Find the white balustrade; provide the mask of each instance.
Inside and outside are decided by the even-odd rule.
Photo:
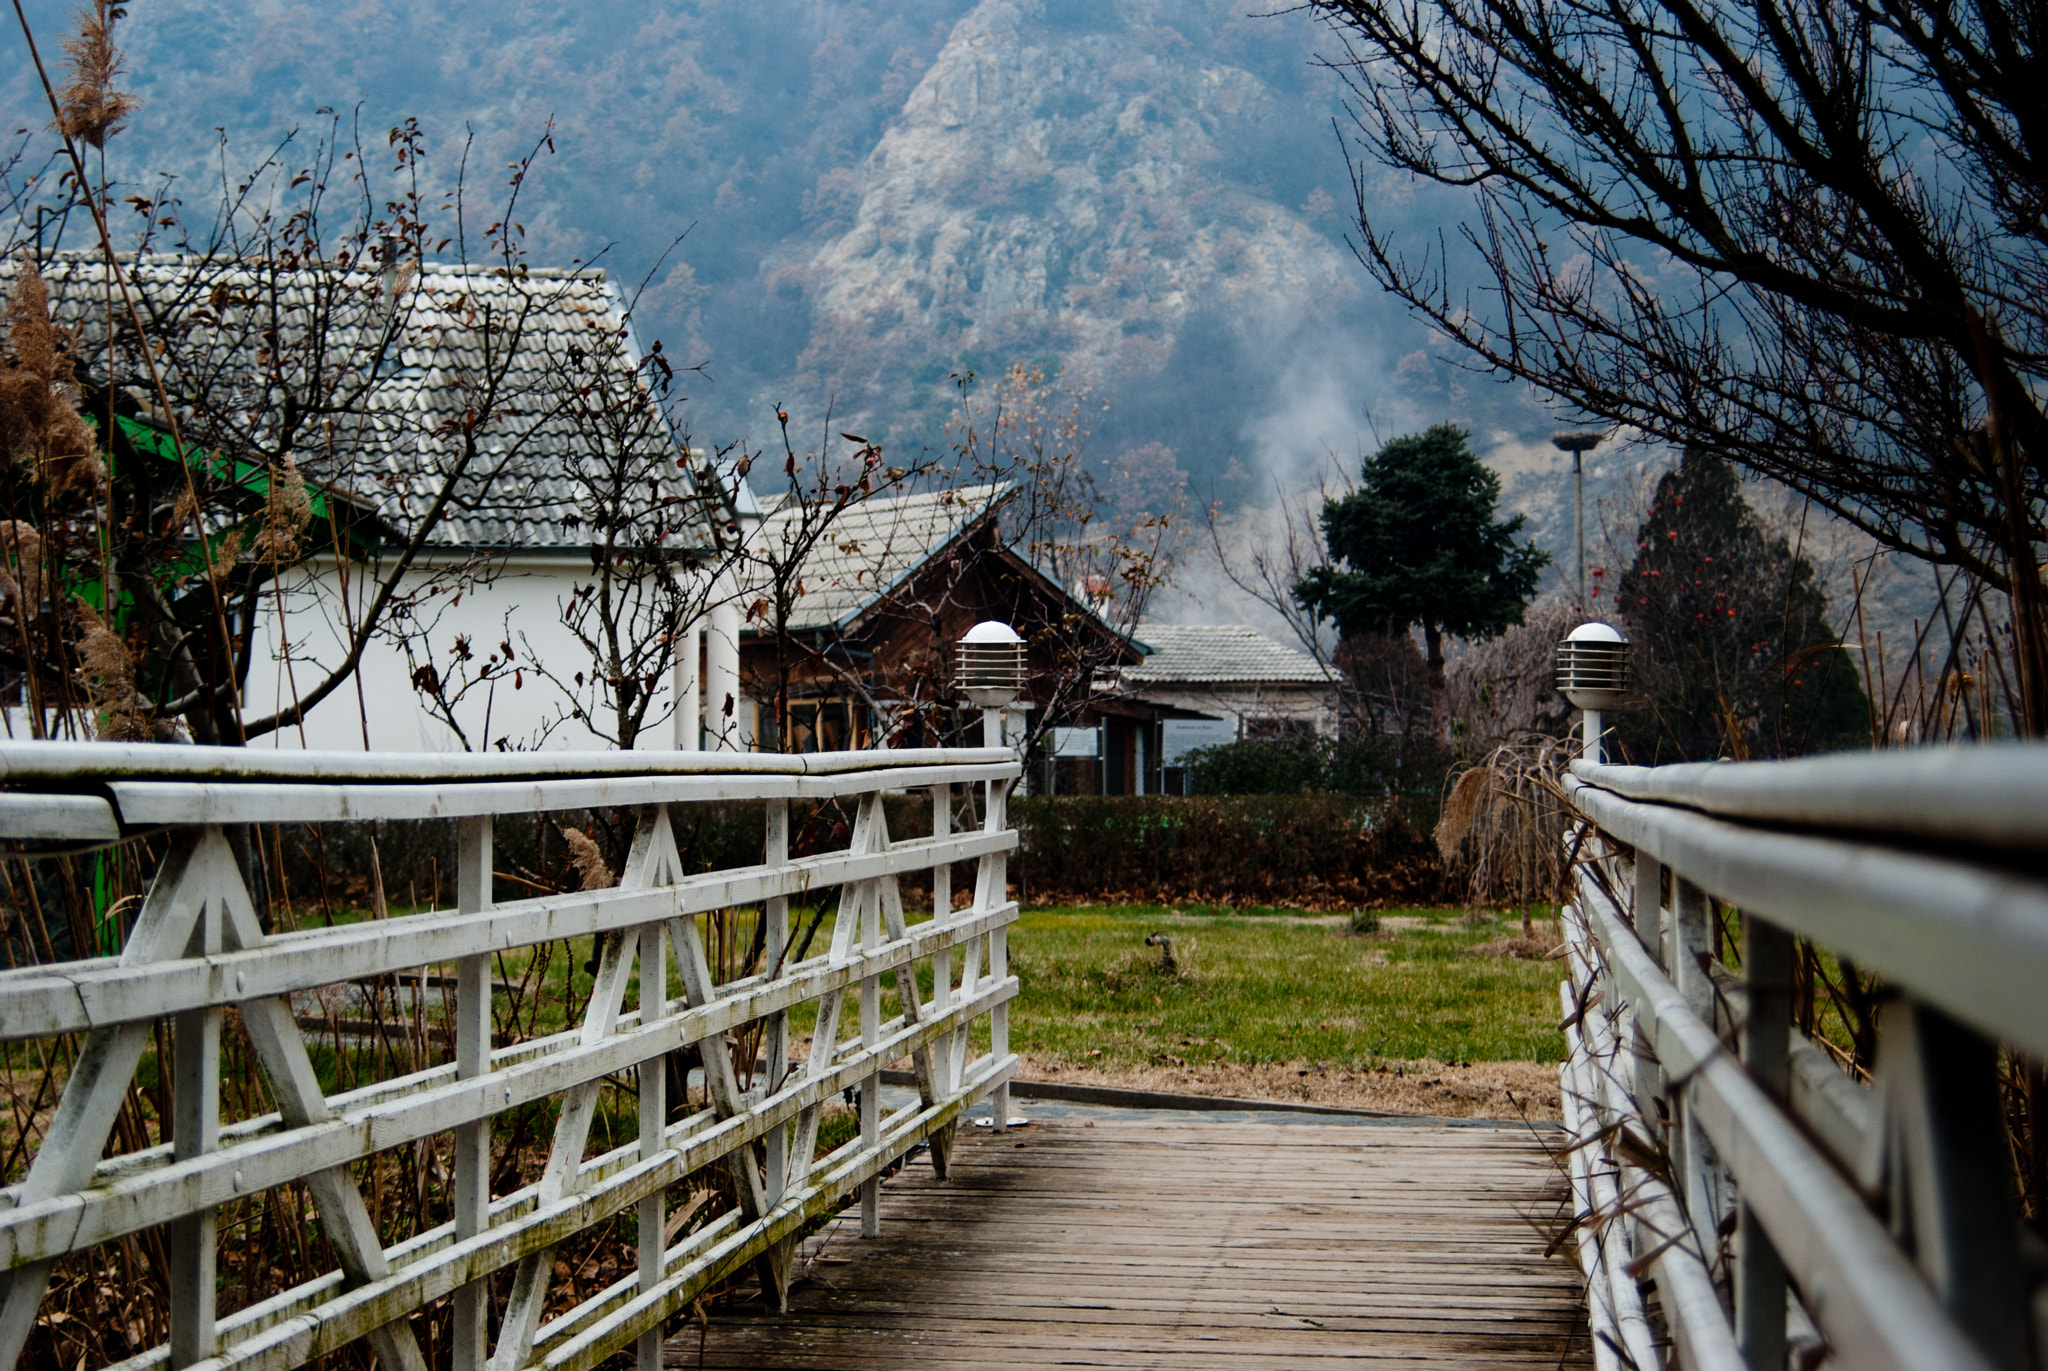
[[[1840,1366],[2021,1370],[2048,1356],[2048,1249],[2019,1223],[1998,1099],[1999,1046],[2048,1058],[2048,747],[2028,745],[1836,756],[1798,761],[1635,768],[1578,761],[1564,785],[1582,821],[1567,837],[1576,858],[1576,902],[1564,912],[1570,979],[1561,986],[1570,1055],[1563,1069],[1571,1174],[1598,1363],[1604,1368],[1681,1366],[1776,1371],[1824,1343]],[[1858,1081],[1792,1024],[1796,938],[1878,977],[1885,988],[1873,1079]],[[1740,944],[1739,975],[1716,958],[1716,920]]]
[[[942,1174],[956,1121],[1015,1072],[1001,1020],[1018,982],[1006,971],[1008,791],[1020,769],[1008,750],[877,751],[784,757],[728,753],[397,756],[112,745],[0,744],[0,835],[17,851],[79,851],[156,832],[169,847],[119,956],[0,972],[0,1041],[77,1034],[76,1061],[24,1179],[0,1194],[0,1364],[14,1365],[35,1323],[53,1265],[68,1254],[161,1226],[171,1260],[170,1341],[123,1367],[290,1368],[367,1337],[386,1368],[424,1368],[411,1317],[431,1302],[451,1298],[455,1367],[582,1369],[633,1346],[642,1371],[658,1371],[661,1322],[751,1263],[773,1296],[785,1292],[793,1247],[808,1221],[858,1194],[871,1231],[879,1176],[922,1143]],[[227,825],[456,818],[455,910],[265,934],[223,828]],[[294,994],[454,964],[449,1060],[342,1094],[324,1094],[292,1007]],[[217,1209],[292,1181],[306,1184],[342,1269],[224,1316],[214,1310]],[[492,901],[493,816],[627,805],[637,810],[637,837],[616,888]],[[491,960],[499,954],[568,938],[594,941],[594,985],[580,1024],[538,1040],[493,1045]],[[351,1164],[446,1133],[454,1138],[449,1221],[386,1248],[350,1172]],[[766,802],[761,864],[692,874],[677,849],[672,815],[680,807],[729,799]],[[638,1225],[637,1265],[630,1278],[546,1318],[556,1248],[623,1213]],[[108,1133],[159,1024],[171,1024],[175,1141],[108,1158]],[[492,1194],[492,1132],[499,1114],[557,1100],[546,1167],[532,1184]],[[218,1079],[223,1011],[245,1026],[277,1113],[221,1123]],[[699,916],[743,905],[761,910],[766,966],[738,980],[715,982]],[[671,1190],[721,1160],[737,1189],[737,1208],[678,1236],[671,1223]],[[847,849],[791,857],[790,804],[838,799],[856,807]],[[591,1125],[605,1081],[637,1074],[638,1139],[591,1156]],[[795,961],[789,902],[838,889],[830,948]],[[671,1120],[663,1061],[696,1046],[710,1106]],[[858,1136],[815,1160],[821,1108],[850,1088],[861,1091]],[[931,836],[892,836],[882,799],[907,789],[932,792]],[[908,1056],[919,1098],[885,1113],[880,1072]],[[764,1066],[742,1087],[730,1043],[758,1023]],[[928,870],[937,891],[928,916],[905,910],[898,878]],[[981,826],[953,832],[951,796],[981,786]],[[951,909],[951,864],[978,863],[973,903]],[[793,1058],[790,1012],[817,1007],[809,1056]],[[509,1272],[510,1302],[493,1328],[486,1279]],[[972,1027],[990,1018],[994,1052],[972,1055]],[[883,978],[898,992],[899,1012],[883,1018]]]

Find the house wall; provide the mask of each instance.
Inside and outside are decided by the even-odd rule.
[[[811,697],[856,701],[863,695],[840,672],[812,657],[812,648],[826,649],[842,670],[859,674],[867,691],[879,700],[932,699],[937,684],[949,675],[947,660],[959,639],[975,624],[992,619],[1009,624],[1028,640],[1072,609],[1072,602],[1051,603],[1037,579],[1019,572],[1006,555],[982,542],[928,562],[886,601],[870,608],[843,634],[796,631],[791,649],[791,700]],[[765,724],[753,736],[765,739],[777,682],[776,652],[772,636],[754,628],[742,640],[743,685]],[[1028,677],[1043,682],[1061,669],[1050,651],[1038,646],[1027,653]],[[1093,712],[1078,722],[1094,724]]]
[[[509,671],[494,690],[472,691],[457,713],[474,746],[495,745],[501,737],[509,748],[604,749],[610,745],[566,714],[569,700],[526,665],[537,659],[566,676],[587,665],[587,652],[562,623],[559,610],[588,558],[530,556],[509,560],[500,576],[465,590],[458,605],[449,594],[433,598],[440,617],[427,636],[436,666],[445,672],[456,633],[468,634],[478,661],[508,640],[524,679],[516,689]],[[463,746],[454,731],[431,713],[412,684],[406,658],[398,644],[379,638],[367,648],[357,677],[309,711],[303,726],[283,729],[256,741],[256,746],[354,751],[371,750],[452,751]],[[259,617],[255,632],[262,649],[245,691],[245,718],[263,717],[315,686],[346,653],[340,577],[331,559],[304,567]],[[661,684],[638,747],[648,750],[673,747],[672,679]],[[360,569],[351,569],[351,598],[361,599]]]
[[[1233,721],[1241,738],[1255,735],[1262,723],[1306,728],[1319,737],[1333,737],[1339,730],[1340,716],[1334,687],[1266,685],[1251,686],[1144,686],[1130,692],[1133,699],[1161,708]]]

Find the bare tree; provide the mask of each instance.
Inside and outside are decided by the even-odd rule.
[[[756,667],[755,695],[774,701],[770,730],[784,749],[803,748],[824,725],[791,703],[799,693],[835,699],[876,723],[876,743],[939,742],[956,736],[958,696],[952,678],[952,645],[991,605],[1028,639],[1034,669],[1030,695],[1042,708],[1023,741],[1026,748],[1051,721],[1071,717],[1114,683],[1104,672],[1124,659],[1144,606],[1177,560],[1181,491],[1170,478],[1157,490],[1106,489],[1084,465],[1086,397],[1019,367],[984,393],[971,372],[955,375],[963,397],[944,452],[924,451],[904,466],[887,466],[862,438],[844,477],[835,480],[815,453],[799,459],[784,433],[784,470],[793,485],[742,552],[749,620],[774,647],[773,659]]]
[[[1088,456],[1089,416],[1099,408],[1086,387],[1048,376],[1040,367],[1018,364],[984,395],[964,376],[961,405],[951,429],[954,449],[969,467],[1015,481],[1019,494],[1002,512],[1002,534],[1006,543],[1072,599],[1033,628],[1027,639],[1035,659],[1044,665],[1032,687],[1040,710],[1023,743],[1027,751],[1048,726],[1079,715],[1102,692],[1116,689],[1112,669],[1130,657],[1132,642],[1158,589],[1171,583],[1184,553],[1185,485],[1181,484],[1112,501]]]
[[[868,679],[809,643],[796,631],[800,603],[808,592],[828,588],[811,582],[820,550],[832,548],[847,515],[878,498],[949,478],[936,454],[927,449],[898,464],[887,463],[881,446],[853,433],[837,435],[854,450],[841,458],[830,455],[830,417],[825,422],[828,439],[800,456],[790,435],[788,410],[777,407],[778,435],[783,452],[782,473],[788,483],[771,518],[733,548],[731,573],[746,600],[744,620],[769,638],[774,655],[765,680],[756,682],[756,693],[764,689],[771,707],[770,725],[776,750],[797,751],[798,740],[791,724],[791,693],[802,678],[824,674],[851,685]],[[845,553],[879,563],[886,549],[855,542]],[[745,480],[759,453],[740,455],[732,467],[737,477]]]
[[[1290,492],[1275,481],[1269,528],[1247,527],[1259,511],[1243,510],[1235,521],[1227,519],[1220,503],[1212,503],[1205,512],[1210,547],[1225,578],[1285,624],[1301,647],[1325,668],[1334,669],[1341,642],[1333,623],[1303,607],[1293,596],[1293,588],[1314,568],[1331,560],[1319,516],[1326,503],[1354,489],[1354,483],[1341,476],[1334,482],[1326,472],[1313,487]],[[1346,712],[1353,712],[1354,702],[1346,700]]]
[[[1696,444],[1793,487],[1894,550],[1964,569],[2011,599],[2025,731],[2048,732],[2048,633],[2038,545],[2048,493],[2042,382],[2048,379],[2048,127],[2040,120],[2040,18],[2034,6],[1989,0],[1959,6],[1916,0],[1784,0],[1704,8],[1686,0],[1611,5],[1590,0],[1313,0],[1344,48],[1332,63],[1349,86],[1360,258],[1376,277],[1482,365],[1526,378],[1579,408],[1680,446]],[[1375,166],[1463,197],[1470,213],[1456,236],[1417,234],[1385,210]]]
[[[571,658],[536,649],[529,634],[505,621],[495,646],[466,631],[444,631],[447,583],[414,590],[393,633],[404,641],[413,683],[426,705],[468,748],[534,746],[571,721],[611,745],[628,750],[680,706],[660,689],[693,640],[686,630],[711,606],[719,570],[738,558],[742,540],[733,474],[691,449],[674,384],[678,373],[658,338],[643,354],[633,336],[632,316],[659,261],[634,290],[623,295],[608,285],[609,311],[579,311],[573,335],[549,350],[550,369],[535,382],[540,405],[554,415],[549,471],[537,485],[536,519],[557,528],[557,538],[586,540],[589,570],[554,607],[579,651]],[[490,738],[489,722],[499,689],[525,690],[528,680],[551,691],[557,703],[531,739]],[[469,579],[494,574],[493,558],[476,558]],[[475,696],[483,696],[482,723],[476,719]]]
[[[1553,595],[1532,603],[1522,624],[1511,627],[1495,637],[1466,643],[1452,659],[1448,676],[1449,704],[1461,734],[1461,751],[1476,758],[1522,735],[1565,736],[1571,721],[1571,707],[1555,689],[1557,645],[1585,616],[1569,597]]]
[[[760,693],[776,694],[787,672],[786,735],[777,744],[790,751],[821,744],[828,720],[814,713],[830,700],[874,721],[873,742],[884,747],[944,744],[954,737],[958,700],[952,681],[953,644],[984,610],[992,557],[1001,560],[994,520],[1015,489],[1004,482],[961,483],[957,469],[942,460],[923,476],[922,489],[872,497],[840,513],[827,537],[814,539],[800,570],[801,597],[810,599],[801,631],[792,617],[780,620],[778,652],[760,685]],[[806,510],[786,502],[767,518],[761,538],[778,552],[799,540]],[[848,718],[849,741],[859,742],[859,731]],[[808,704],[798,704],[799,693],[818,697]]]
[[[1339,634],[1333,622],[1304,608],[1293,591],[1313,569],[1331,562],[1320,513],[1324,508],[1357,488],[1331,453],[1330,469],[1313,486],[1290,492],[1276,484],[1273,503],[1267,511],[1246,510],[1231,520],[1216,503],[1206,511],[1206,527],[1213,556],[1228,581],[1286,624],[1299,645],[1336,679],[1344,733],[1355,736],[1399,738],[1403,758],[1414,744],[1427,741],[1431,709],[1426,663],[1410,634]]]

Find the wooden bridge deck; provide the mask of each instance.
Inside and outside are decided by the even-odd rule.
[[[1070,1119],[960,1139],[951,1182],[937,1183],[921,1160],[884,1186],[882,1238],[862,1242],[856,1213],[837,1220],[805,1245],[788,1315],[730,1313],[669,1342],[669,1366],[715,1368],[950,1368],[1019,1365],[1210,1368],[1396,1361],[1426,1365],[1590,1366],[1579,1274],[1568,1253],[1544,1255],[1565,1205],[1566,1182],[1528,1129],[1416,1123],[1177,1122],[1127,1114],[1093,1123]]]

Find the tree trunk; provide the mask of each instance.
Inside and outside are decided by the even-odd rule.
[[[1433,735],[1438,743],[1447,746],[1450,742],[1447,708],[1446,674],[1442,646],[1442,632],[1435,624],[1426,622],[1423,626],[1426,648],[1426,659],[1428,682],[1431,698]]]

